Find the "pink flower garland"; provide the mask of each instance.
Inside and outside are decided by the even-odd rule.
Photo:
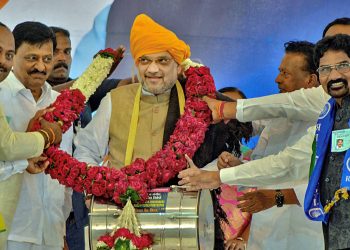
[[[187,81],[185,89],[187,99],[185,105],[185,110],[184,114],[178,121],[173,134],[164,148],[151,157],[146,161],[142,159],[138,158],[131,165],[126,166],[119,170],[113,168],[97,166],[88,166],[85,162],[80,162],[65,152],[53,146],[46,150],[45,154],[49,157],[50,165],[46,171],[53,179],[57,179],[61,184],[70,187],[79,192],[85,191],[85,192],[107,200],[112,200],[118,204],[124,204],[129,196],[133,202],[145,202],[148,196],[147,190],[164,185],[180,171],[186,167],[185,153],[191,158],[204,140],[205,133],[210,123],[211,117],[211,112],[205,102],[199,98],[205,95],[215,97],[215,87],[214,82],[207,67],[202,67],[196,68],[190,67],[185,73],[187,77]],[[50,121],[56,121],[60,120],[64,122],[63,131],[67,130],[71,124],[78,116],[82,110],[85,99],[79,90],[64,90],[57,99],[51,106],[55,107],[54,111],[45,115],[44,118]]]

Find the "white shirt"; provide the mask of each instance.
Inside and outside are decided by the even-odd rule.
[[[260,185],[276,184],[292,180],[299,180],[308,177],[309,167],[305,165],[304,159],[311,155],[311,147],[315,132],[315,125],[308,129],[308,133],[298,140],[295,144],[289,145],[282,151],[275,155],[270,155],[261,159],[259,167],[249,162],[243,165],[232,168],[224,169],[220,171],[220,178],[223,183],[230,184],[252,186]],[[241,99],[237,100],[237,119],[243,122],[256,120],[277,118],[280,117],[285,117],[291,120],[312,122],[314,125],[318,118],[319,114],[330,97],[324,91],[321,86],[316,88],[302,89],[292,92],[251,99]]]
[[[65,234],[65,222],[71,208],[71,190],[59,184],[57,180],[53,180],[50,176],[43,173],[32,175],[25,171],[20,196],[8,239],[13,241],[33,243],[40,245],[46,245],[63,247],[63,237]],[[34,99],[30,90],[25,88],[17,79],[12,71],[7,78],[0,84],[0,102],[4,109],[5,113],[10,119],[9,124],[14,131],[25,131],[28,123],[38,110],[46,107],[54,101],[58,95],[57,91],[53,91],[47,82],[43,87],[41,96],[37,102]],[[62,139],[61,148],[69,153],[72,151],[72,145],[73,131],[72,128],[64,134]],[[24,168],[13,163],[13,174]],[[11,175],[10,170],[6,175]]]
[[[103,158],[108,152],[109,128],[112,108],[111,103],[111,97],[109,92],[101,101],[100,105],[95,114],[93,118],[88,124],[85,128],[80,129],[74,139],[74,143],[76,147],[74,153],[74,157],[79,160],[93,165],[98,165],[102,162]]]
[[[315,88],[302,89],[287,93],[278,94],[256,98],[246,99],[237,99],[237,112],[236,116],[239,121],[244,122],[266,119],[285,117],[292,120],[296,120],[311,121],[315,123],[326,102],[329,100],[330,96],[323,90],[322,86],[314,87]]]
[[[248,245],[248,250],[269,249],[279,249],[283,250],[302,249],[307,249],[314,250],[323,249],[323,240],[321,223],[316,223],[306,219],[303,208],[297,205],[286,205],[280,208],[275,207],[253,214]],[[271,119],[269,124],[267,124],[261,135],[258,143],[251,156],[252,160],[250,165],[260,166],[263,157],[277,153],[283,150],[287,146],[291,146],[300,138],[305,135],[307,128],[314,122],[292,121],[283,118]],[[259,187],[259,189],[276,189],[293,188],[300,203],[303,204],[308,179],[306,176],[302,180],[296,181],[291,181],[274,185],[270,185],[263,187]],[[304,167],[309,169],[311,152],[309,155],[305,155],[304,162]]]

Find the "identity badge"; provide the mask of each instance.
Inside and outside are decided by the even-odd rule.
[[[344,129],[342,130],[338,130],[332,131],[332,135],[331,152],[342,152],[348,150],[350,147],[350,129]]]

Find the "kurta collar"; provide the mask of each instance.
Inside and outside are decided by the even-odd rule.
[[[154,94],[147,91],[143,88],[142,87],[141,100],[147,103],[154,104],[168,102],[170,98],[170,91],[172,90],[168,90],[164,93],[163,94],[155,95]]]

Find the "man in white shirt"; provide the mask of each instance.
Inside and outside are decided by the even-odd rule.
[[[0,86],[0,101],[9,120],[11,128],[18,131],[25,131],[28,122],[37,110],[44,108],[53,102],[58,95],[46,81],[52,68],[53,51],[56,43],[54,35],[48,27],[38,22],[25,22],[17,25],[13,31],[15,39],[15,53],[13,70],[7,78]],[[65,221],[71,208],[71,190],[64,187],[43,173],[35,175],[31,175],[25,172],[22,176],[19,198],[10,190],[0,189],[2,203],[13,203],[17,205],[8,238],[7,245],[7,250],[18,249],[47,249],[58,250],[63,248],[63,240],[65,229]],[[63,136],[61,147],[64,151],[71,152],[73,134],[71,129]],[[20,174],[15,174],[5,181],[13,181]]]
[[[304,218],[303,209],[296,205],[302,204],[305,193],[307,182],[307,177],[300,181],[287,182],[277,185],[259,186],[258,190],[245,194],[249,199],[239,205],[243,212],[247,212],[254,213],[252,219],[248,247],[250,249],[312,249],[317,250],[323,248],[323,241],[321,235],[321,225],[316,223],[311,223]],[[313,44],[302,41],[300,42],[289,42],[285,44],[285,55],[279,67],[279,73],[275,80],[281,92],[290,92],[297,89],[314,87],[319,85],[316,73],[316,67],[313,61]],[[269,159],[271,162],[282,160],[276,154],[283,151],[286,147],[292,145],[304,135],[306,134],[307,128],[313,125],[313,122],[296,121],[292,121],[285,118],[271,119],[262,132],[258,143],[251,156],[252,161],[241,165],[248,164],[256,168],[261,165],[261,158],[271,155],[275,156]],[[276,205],[275,197],[278,195],[283,198],[280,203],[276,203],[278,207],[269,209],[260,213],[255,213]],[[283,206],[283,204],[295,204],[292,206]],[[310,157],[305,157],[304,161],[309,161]],[[308,154],[311,150],[311,144],[310,142]],[[219,163],[223,163],[222,159],[219,159]],[[303,227],[303,231],[298,229]]]

